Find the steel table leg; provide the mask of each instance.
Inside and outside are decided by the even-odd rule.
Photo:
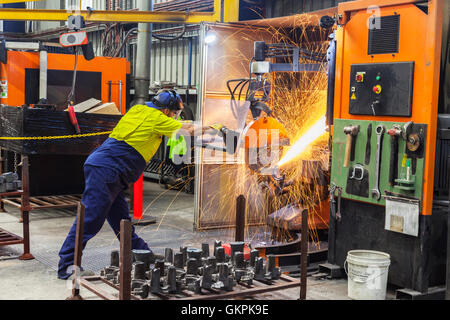
[[[120,226],[120,272],[120,281],[119,300],[131,300],[131,252],[132,248],[131,243],[131,234],[132,236],[131,222],[130,220],[122,219]]]
[[[85,208],[81,201],[78,203],[77,214],[77,221],[75,242],[74,263],[73,288],[72,286],[72,296],[67,298],[66,300],[83,300],[79,293],[80,291],[80,277],[81,267],[82,251],[83,245],[82,247],[84,228],[84,212]]]
[[[29,223],[29,211],[31,211],[31,208],[29,200],[29,169],[28,156],[22,156],[22,193],[21,198],[22,200],[20,208],[21,213],[21,217],[23,225],[23,235],[24,253],[18,258],[21,260],[30,260],[35,258],[30,252],[30,246]]]
[[[303,210],[302,214],[301,227],[301,269],[300,292],[300,300],[306,300],[307,278],[307,266],[308,244],[308,210]]]

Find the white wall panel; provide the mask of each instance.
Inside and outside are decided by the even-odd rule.
[[[198,35],[191,38],[183,38],[173,41],[153,41],[152,47],[150,79],[152,85],[156,82],[172,82],[179,86],[188,86],[189,82],[189,41],[192,41],[191,72],[191,79],[190,83],[193,87],[198,83],[197,70],[197,66],[199,62],[198,41]]]

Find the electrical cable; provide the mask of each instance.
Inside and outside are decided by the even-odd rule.
[[[231,79],[226,82],[227,87],[230,93],[231,97],[234,101],[235,97],[234,99],[234,93],[235,91],[237,86],[239,86],[241,82],[248,80],[249,79],[242,78],[238,78],[240,79]],[[233,91],[231,90],[230,85],[231,82],[239,82],[239,84],[237,84]]]
[[[117,58],[120,53],[120,52],[125,44],[128,43],[128,42],[130,38],[132,33],[138,30],[138,28],[132,28],[126,33],[121,42],[121,44],[115,52],[113,56]]]
[[[76,78],[77,70],[78,54],[77,49],[79,48],[75,46],[74,49],[75,61],[73,75],[72,80],[72,84],[71,89],[68,95],[67,102],[71,105],[75,104],[74,103],[73,98],[74,98],[75,90]]]
[[[263,86],[262,88],[264,93],[264,99],[262,100],[267,101],[270,94],[270,90],[271,90],[270,88],[271,84],[268,79],[264,79]],[[267,87],[267,86],[269,86],[268,90]]]
[[[240,101],[242,90],[245,85],[249,80],[244,78],[239,78],[241,79],[231,79],[226,82],[226,84],[231,96],[230,102],[230,106],[233,116],[237,119],[238,100],[239,101]],[[242,85],[239,95],[238,99],[237,101],[236,102],[235,94],[236,90]],[[238,82],[238,84],[233,88],[235,89],[231,90],[230,85],[231,82]]]
[[[248,79],[250,80],[246,80],[245,83],[243,83],[241,88],[239,92],[238,98],[239,102],[241,100],[241,96],[243,89],[247,83],[248,86],[250,86],[250,81],[252,80]]]
[[[183,24],[183,28],[181,32],[178,35],[170,37],[168,36],[161,36],[157,35],[152,32],[152,37],[161,41],[171,41],[180,39],[185,33],[186,31],[186,26],[187,25]]]
[[[245,86],[249,81],[247,78],[245,81],[241,81],[235,88],[233,91],[233,94],[241,85],[241,89],[240,89],[237,101],[235,100],[234,99],[235,105],[236,113],[238,108],[238,107],[241,100],[241,95],[242,91]],[[233,109],[232,108],[233,115],[234,115],[236,119],[238,118]]]

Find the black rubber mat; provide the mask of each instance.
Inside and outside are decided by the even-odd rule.
[[[106,247],[101,247],[87,248],[83,251],[82,260],[82,265],[83,269],[92,271],[97,273],[105,267],[110,264],[110,252],[113,250],[117,250],[120,248],[117,246],[110,246]],[[33,251],[32,253],[37,260],[53,270],[57,271],[57,269],[59,258],[58,254],[59,250],[51,251],[44,251]]]

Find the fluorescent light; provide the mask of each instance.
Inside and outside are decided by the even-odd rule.
[[[206,35],[204,40],[206,44],[209,44],[214,42],[217,38],[216,34],[211,32],[208,32]]]

